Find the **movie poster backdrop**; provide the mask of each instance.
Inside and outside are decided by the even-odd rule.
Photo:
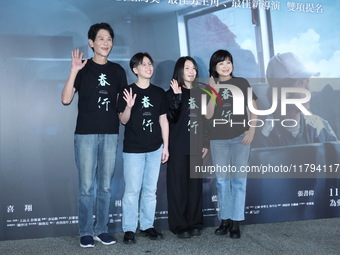
[[[93,54],[87,43],[87,30],[93,23],[109,22],[115,30],[114,46],[108,60],[121,64],[126,71],[129,84],[136,80],[128,65],[131,56],[138,51],[149,52],[155,61],[155,72],[152,82],[168,91],[175,61],[181,56],[190,55],[198,61],[200,78],[208,80],[208,65],[211,54],[218,49],[227,49],[234,55],[234,75],[247,78],[257,96],[260,109],[268,109],[273,100],[268,94],[272,87],[265,78],[266,70],[270,58],[278,53],[293,52],[302,60],[304,67],[317,75],[309,81],[309,90],[311,97],[308,108],[312,115],[322,117],[336,136],[340,138],[340,116],[338,112],[340,93],[340,30],[334,26],[339,23],[340,2],[330,0],[286,1],[249,1],[243,0],[225,1],[213,0],[209,1],[137,0],[126,1],[118,0],[54,0],[47,4],[42,0],[14,0],[0,2],[0,154],[0,240],[5,240],[77,235],[77,171],[74,161],[73,138],[77,113],[77,94],[71,105],[65,106],[61,103],[61,92],[68,75],[71,63],[71,51],[78,47],[87,59]],[[340,217],[340,143],[336,140],[270,147],[264,146],[253,146],[250,158],[250,166],[254,166],[248,176],[245,224],[254,224],[336,217]],[[121,125],[115,172],[113,179],[109,229],[112,233],[121,232],[122,204],[124,185],[122,166],[122,143],[124,128]],[[217,196],[213,171],[205,172],[203,181],[205,226],[214,226],[218,224]],[[156,227],[164,230],[168,228],[167,219],[166,164],[161,166],[157,195]],[[273,116],[260,116],[264,123],[272,123]],[[265,127],[258,121],[257,133],[262,131]],[[211,166],[211,154],[205,160],[206,166]],[[315,132],[320,132],[322,125],[317,123]],[[277,125],[285,125],[289,122],[275,121]]]

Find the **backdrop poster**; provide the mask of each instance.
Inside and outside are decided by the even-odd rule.
[[[60,97],[71,63],[71,50],[79,48],[86,58],[92,57],[92,52],[87,43],[87,30],[93,23],[110,22],[115,32],[114,45],[109,59],[120,64],[125,68],[129,84],[135,79],[128,66],[131,56],[138,51],[148,52],[155,59],[155,72],[152,82],[168,91],[175,61],[181,56],[189,55],[195,58],[199,65],[199,76],[208,79],[208,65],[211,54],[219,48],[230,50],[234,57],[235,75],[248,78],[263,107],[267,104],[266,94],[269,86],[265,76],[268,63],[271,57],[278,53],[293,52],[298,55],[309,70],[320,73],[317,79],[310,82],[310,111],[327,121],[337,137],[340,137],[339,93],[340,31],[334,25],[340,23],[340,2],[328,0],[290,1],[252,1],[244,0],[222,1],[217,0],[177,1],[172,0],[132,1],[110,0],[53,0],[47,4],[42,0],[14,0],[0,2],[0,182],[0,240],[77,235],[77,172],[74,161],[73,139],[77,110],[76,97],[71,105],[63,107]],[[260,147],[252,148],[251,165],[290,166],[298,170],[306,164],[321,176],[270,176],[264,175],[248,179],[245,224],[312,219],[340,216],[340,181],[335,171],[339,172],[340,154],[339,142],[330,142],[270,148]],[[109,227],[111,232],[121,232],[121,201],[124,189],[122,170],[122,141],[123,127],[121,127],[115,174],[113,180]],[[209,176],[203,179],[205,226],[217,225],[217,198],[214,178]],[[158,200],[155,225],[162,229],[167,229],[167,208],[165,178],[167,165],[162,165],[158,187]]]

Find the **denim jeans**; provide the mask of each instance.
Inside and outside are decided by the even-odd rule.
[[[75,134],[74,144],[75,150],[75,157],[79,175],[78,211],[79,236],[92,235],[98,235],[102,233],[108,233],[109,213],[111,194],[111,182],[114,171],[116,156],[118,134],[93,134],[83,135]],[[95,222],[93,218],[93,213],[95,216]],[[95,183],[97,188],[95,193]]]
[[[122,204],[123,215],[122,218],[122,227],[124,232],[129,231],[136,232],[138,221],[138,217],[139,215],[140,226],[140,230],[145,230],[153,227],[156,207],[156,196],[157,186],[161,162],[162,146],[158,150],[145,153],[123,153],[125,189]]]
[[[219,213],[218,215],[219,219],[229,219],[237,221],[244,220],[245,203],[246,191],[247,175],[239,171],[241,166],[247,166],[249,162],[250,146],[248,145],[243,145],[242,142],[244,135],[241,135],[235,138],[224,140],[211,140],[211,151],[213,164],[218,170],[218,167],[227,167],[236,172],[228,171],[221,173],[216,173],[216,181],[218,200]],[[232,165],[234,169],[231,169]]]

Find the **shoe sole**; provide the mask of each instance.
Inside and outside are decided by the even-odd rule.
[[[223,235],[227,235],[228,234],[227,230],[226,232],[218,232],[216,233],[215,231],[215,235],[219,235],[219,236]]]
[[[105,245],[111,245],[117,243],[117,241],[113,240],[112,242],[106,243],[108,242],[104,242],[98,237],[96,236],[92,238],[96,241],[98,241]]]
[[[90,244],[86,245],[80,244],[80,247],[85,248],[92,248],[96,245],[92,244],[94,245]]]
[[[191,236],[195,237],[193,236],[201,236],[201,231],[192,231],[190,232]]]
[[[145,236],[147,237],[151,240],[162,240],[165,238],[161,237],[157,237]]]
[[[191,234],[192,237],[197,236],[201,236],[201,234]]]
[[[144,234],[143,232],[142,236],[149,238],[151,240],[160,240],[164,239],[162,235],[160,236],[154,237],[147,234]]]
[[[182,239],[187,239],[192,238],[191,234],[190,236],[177,236],[177,238]]]
[[[123,240],[123,243],[129,245],[135,244],[137,242],[135,240],[131,240],[127,241]]]
[[[230,238],[233,239],[238,239],[242,236],[235,234],[234,235],[230,235]]]
[[[141,235],[144,237],[148,237],[150,240],[160,240],[164,239],[163,235],[160,235],[156,237],[154,237],[146,233],[142,232],[141,231]]]

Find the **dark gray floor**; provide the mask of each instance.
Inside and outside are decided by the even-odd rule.
[[[166,254],[164,255],[189,254],[254,254],[258,255],[275,254],[303,254],[340,255],[340,218],[334,218],[332,219],[324,219],[304,221],[278,223],[245,225],[241,226],[242,235],[241,239],[236,240],[228,238],[230,236],[218,236],[214,235],[214,228],[208,228],[204,229],[201,236],[185,240],[180,240],[167,230],[163,232],[165,239],[158,241],[153,241],[143,237],[137,236],[137,244],[131,245],[125,245],[122,241],[123,233],[116,234],[119,243],[109,246],[105,246],[98,242],[94,248],[80,248],[78,237],[64,237],[9,241],[0,241],[0,255],[40,254],[55,255],[70,254],[70,255],[83,254],[94,254],[98,255],[107,254]]]

